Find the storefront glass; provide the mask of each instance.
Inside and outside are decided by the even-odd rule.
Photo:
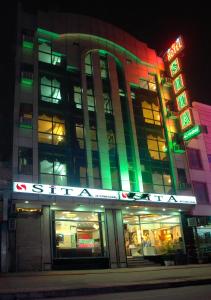
[[[127,256],[149,256],[160,255],[164,254],[178,250],[183,250],[183,243],[182,239],[181,230],[180,220],[179,216],[166,215],[150,214],[136,215],[128,214],[123,217],[126,250]]]
[[[59,258],[70,257],[97,257],[105,255],[105,245],[104,222],[104,216],[102,213],[88,212],[64,211],[55,211],[55,257]]]

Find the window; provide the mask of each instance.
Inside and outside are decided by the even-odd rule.
[[[28,175],[32,175],[33,171],[33,162],[32,149],[30,148],[23,147],[19,147],[18,152],[18,173],[21,174]]]
[[[92,75],[93,72],[92,67],[92,63],[91,54],[87,54],[89,55],[86,55],[85,60],[85,71],[86,75]]]
[[[149,80],[144,79],[140,79],[140,87],[143,89],[149,90],[155,92],[157,91],[156,83],[155,82],[155,78],[153,79],[154,76],[151,76]]]
[[[56,246],[55,257],[96,257],[105,255],[105,246],[106,248],[105,240],[104,221],[104,217],[102,213],[88,212],[64,211],[55,211],[55,241]]]
[[[93,126],[91,126],[90,130],[91,146],[92,151],[98,151],[98,147],[97,132],[96,128],[93,124]]]
[[[82,90],[80,86],[75,86],[73,87],[74,93],[74,103],[75,101],[76,108],[81,109],[82,107]]]
[[[78,144],[80,149],[84,149],[85,146],[84,141],[84,129],[83,124],[76,123],[75,127],[76,133],[76,138],[78,142]]]
[[[159,136],[155,136],[151,134],[148,134],[147,137],[147,142],[149,153],[150,153],[150,157],[154,160],[167,160],[168,158],[167,153],[167,149],[166,144],[164,138],[163,138]]]
[[[158,104],[152,103],[146,102],[148,101],[144,101],[140,104],[142,104],[142,108],[143,112],[144,121],[147,123],[158,125],[160,126],[161,124],[161,120],[159,108]]]
[[[66,139],[65,134],[66,136],[65,127],[65,122],[61,117],[57,116],[51,116],[44,114],[43,114],[39,116],[38,123],[38,139],[40,143],[44,143],[57,145],[61,145],[65,143]]]
[[[178,181],[179,189],[185,189],[187,186],[187,179],[185,169],[179,168],[177,168],[178,177]]]
[[[169,172],[162,170],[154,170],[152,173],[152,175],[153,189],[155,193],[169,193],[171,190],[171,178],[170,174],[167,173]]]
[[[200,154],[200,150],[191,148],[189,148],[188,147],[187,152],[189,163],[189,165],[191,169],[202,169],[202,163]]]
[[[112,104],[110,95],[107,93],[103,93],[104,103],[104,110],[106,114],[113,114]]]
[[[49,184],[62,185],[67,185],[67,165],[63,158],[59,157],[58,158],[52,156],[46,155],[46,157],[41,158],[40,161],[40,182],[43,184]]]
[[[209,203],[209,199],[208,194],[206,183],[202,182],[198,182],[194,181],[196,182],[192,181],[193,185],[194,193],[197,199],[197,202],[200,204],[205,204]]]
[[[101,56],[100,61],[100,66],[101,78],[104,79],[108,78],[108,75],[107,62],[106,58],[102,58]]]
[[[91,111],[95,111],[95,100],[94,93],[93,89],[87,89],[87,96],[88,110]]]
[[[201,129],[202,133],[207,134],[208,134],[208,129],[207,125],[201,125]]]
[[[42,78],[41,76],[40,86],[40,90],[41,100],[44,101],[56,104],[60,103],[62,100],[60,88],[60,82],[56,79],[48,78],[44,76]]]
[[[61,65],[62,59],[63,58],[61,53],[55,52],[52,51],[51,43],[49,41],[45,40],[39,39],[40,44],[39,45],[39,51],[38,58],[39,56],[39,61],[50,64],[55,65]]]
[[[21,128],[32,128],[33,122],[33,105],[31,104],[25,103],[21,103],[20,106],[19,119],[19,123]]]

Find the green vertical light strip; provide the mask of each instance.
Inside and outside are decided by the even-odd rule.
[[[174,172],[174,165],[172,152],[171,152],[173,145],[169,138],[168,130],[166,124],[166,118],[164,110],[163,99],[161,92],[161,91],[158,78],[156,74],[155,79],[156,77],[156,83],[158,92],[158,96],[160,104],[163,121],[164,131],[166,140],[168,147],[168,151],[170,167],[170,171],[172,179],[172,183],[173,191],[175,194],[176,192],[177,181],[176,176]]]

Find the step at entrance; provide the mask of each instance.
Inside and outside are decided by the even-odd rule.
[[[141,267],[154,266],[159,266],[161,265],[157,263],[144,258],[145,257],[140,256],[140,257],[138,256],[136,257],[128,257],[127,260],[127,264],[129,268]]]

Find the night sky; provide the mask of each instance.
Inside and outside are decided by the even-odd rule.
[[[185,77],[187,82],[187,86],[192,101],[198,101],[211,105],[211,84],[210,80],[211,60],[211,16],[209,6],[201,1],[196,4],[192,1],[191,5],[184,1],[176,2],[158,1],[156,5],[153,1],[128,1],[128,4],[123,1],[88,1],[73,0],[41,1],[24,0],[20,1],[27,10],[32,11],[39,9],[47,11],[50,10],[62,11],[97,17],[102,20],[113,24],[121,28],[145,43],[151,48],[155,49],[158,55],[162,54],[180,34],[184,37],[186,47],[184,53]],[[6,2],[4,7],[1,11],[0,25],[1,35],[1,58],[0,62],[1,74],[1,100],[0,121],[0,126],[4,125],[5,119],[9,118],[12,108],[11,102],[13,97],[13,91],[15,44],[16,12],[17,0]],[[116,7],[112,6],[116,3]]]

